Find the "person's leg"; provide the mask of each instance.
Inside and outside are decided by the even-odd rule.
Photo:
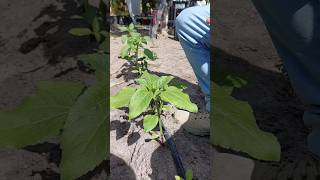
[[[209,135],[210,131],[210,121],[209,117],[210,105],[210,42],[210,29],[209,25],[206,20],[210,18],[210,6],[202,7],[193,7],[183,10],[177,18],[175,24],[177,35],[188,60],[192,67],[198,81],[200,87],[205,96],[205,103],[207,112],[202,112],[195,114],[191,113],[191,114],[184,111],[177,111],[175,115],[176,119],[183,123],[184,129],[193,134],[202,136]]]
[[[207,19],[210,18],[210,7],[208,6],[203,7],[197,6],[195,7],[191,7],[184,10],[180,13],[176,20],[176,24],[175,24],[177,35],[188,60],[192,67],[197,78],[200,87],[206,98],[206,110],[210,111],[210,52],[210,27],[208,23],[207,24]]]
[[[310,151],[319,156],[320,156],[320,0],[252,0],[264,21],[280,57],[282,58],[292,84],[296,92],[307,106],[307,108],[304,114],[304,121],[306,125],[311,127],[312,131],[308,138],[308,144]]]
[[[133,24],[136,24],[135,16],[132,9],[132,0],[126,0],[127,5],[130,17],[131,17]]]
[[[161,0],[157,6],[157,10],[155,14],[154,13],[154,18],[152,24],[151,34],[151,38],[153,46],[154,47],[156,47],[155,42],[156,36],[157,38],[158,29],[161,24],[162,17],[164,12],[168,5],[166,1],[167,0]]]

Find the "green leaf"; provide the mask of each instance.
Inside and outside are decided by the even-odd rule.
[[[97,17],[94,17],[92,24],[93,33],[98,33],[100,30],[100,25]]]
[[[175,176],[175,180],[184,180],[179,176]]]
[[[106,30],[102,30],[101,32],[100,30],[100,34],[107,38],[109,38],[109,34]]]
[[[88,28],[73,28],[69,30],[69,33],[75,36],[86,36],[91,35],[92,31]]]
[[[130,33],[133,38],[140,38],[141,36],[141,34],[137,32],[134,31]]]
[[[131,23],[128,28],[130,30],[134,30],[134,25],[135,24]]]
[[[154,74],[151,74],[146,71],[142,74],[141,79],[144,79],[146,82],[146,86],[149,90],[153,89],[157,89],[159,88],[158,83],[158,81],[160,77]]]
[[[110,53],[110,45],[109,38],[105,38],[103,42],[99,45],[99,50],[100,48],[103,52],[107,53]]]
[[[211,142],[215,145],[221,146],[230,149],[228,148],[238,151],[246,152],[253,157],[262,160],[267,160],[278,161],[280,158],[280,145],[277,140],[275,136],[270,133],[265,132],[259,129],[259,128],[256,124],[254,114],[249,104],[246,102],[238,100],[231,96],[230,86],[220,86],[213,82],[214,93],[213,100],[212,99],[214,121],[212,121],[211,126],[213,134],[211,137]]]
[[[109,144],[109,129],[108,116],[109,116],[106,90],[107,86],[100,83],[88,88],[78,100],[71,110],[61,138],[62,157],[60,167],[61,179],[66,180],[75,179],[91,170],[92,170],[104,160],[108,158]]]
[[[171,111],[172,110],[172,106],[170,105],[164,105],[162,109],[162,111],[166,111],[164,112],[168,111]]]
[[[182,83],[177,80],[174,80],[170,82],[170,85],[174,86],[182,90],[188,89],[187,88],[188,86],[184,83]]]
[[[154,129],[157,125],[159,121],[159,119],[157,115],[146,115],[144,118],[143,123],[143,127],[145,132],[149,132]]]
[[[122,35],[121,40],[124,45],[127,41],[128,39],[128,36],[126,35]]]
[[[150,50],[146,48],[144,50],[144,55],[145,53],[146,57],[150,59],[150,60],[154,60],[155,58],[154,53]]]
[[[159,138],[160,136],[161,135],[153,131],[148,132],[151,134],[151,139],[154,140]]]
[[[178,88],[173,86],[169,86],[166,90],[161,93],[160,96],[163,101],[168,102],[181,109],[188,110],[186,111],[193,112],[197,112],[198,110],[198,109],[197,105],[191,102],[188,94],[187,94],[183,92]]]
[[[143,37],[146,42],[152,41],[151,40],[151,38],[149,36],[145,36]]]
[[[140,72],[137,70],[134,70],[130,71],[134,74],[136,74]]]
[[[95,38],[98,43],[101,41],[101,34],[99,32],[95,32],[93,33],[95,37]]]
[[[50,82],[45,81],[39,83],[37,86],[37,90],[36,94],[28,98],[15,110],[7,112],[0,112],[0,147],[12,147],[21,148],[27,145],[31,145],[43,142],[50,138],[54,138],[58,136],[69,113],[71,107],[74,103],[81,92],[84,86],[78,83],[70,82],[64,82],[54,81]]]
[[[186,173],[186,180],[192,180],[193,178],[193,174],[192,170],[188,169]]]
[[[134,93],[135,93],[136,89],[131,87],[125,87],[119,91],[115,96],[111,96],[110,99],[110,105],[111,109],[115,109],[124,107],[128,107],[129,105],[130,100]]]
[[[158,87],[163,88],[167,86],[174,78],[173,76],[161,76],[158,80]]]
[[[122,32],[125,32],[129,30],[125,27],[123,26],[121,26],[117,28]]]
[[[85,63],[90,65],[95,71],[96,76],[97,80],[101,82],[105,82],[109,80],[108,77],[109,63],[108,58],[109,60],[109,54],[101,53],[91,53],[93,54],[89,54],[81,55],[80,54],[79,59]]]
[[[121,48],[120,55],[122,59],[123,57],[123,59],[129,56],[129,54],[130,46],[126,45],[125,46]]]
[[[129,106],[129,119],[132,119],[140,115],[141,113],[146,111],[147,109],[148,108],[153,96],[152,92],[148,91],[145,87],[141,87],[134,93],[130,101]]]

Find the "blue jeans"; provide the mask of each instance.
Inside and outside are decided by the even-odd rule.
[[[175,24],[177,35],[188,60],[192,67],[200,87],[205,96],[206,105],[206,109],[210,112],[210,25],[206,22],[209,17],[210,19],[210,6],[196,6],[185,9],[181,12],[177,18]]]
[[[277,51],[282,60],[287,71],[292,84],[296,92],[307,106],[303,117],[306,125],[311,127],[312,131],[308,138],[308,144],[310,151],[319,156],[320,156],[320,0],[252,0],[263,19],[270,34]]]

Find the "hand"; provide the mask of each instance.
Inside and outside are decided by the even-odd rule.
[[[212,22],[210,18],[207,18],[206,22],[210,25],[211,25],[211,21]]]

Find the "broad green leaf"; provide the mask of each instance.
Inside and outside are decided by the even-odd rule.
[[[123,107],[128,107],[129,105],[130,100],[136,90],[135,88],[129,87],[125,87],[119,91],[115,96],[111,96],[110,99],[110,105],[111,109],[115,109]]]
[[[153,139],[154,140],[159,138],[160,136],[160,134],[156,132],[152,131],[148,132],[151,134],[151,139]]]
[[[69,30],[69,33],[75,36],[87,36],[92,34],[92,31],[88,28],[73,28]]]
[[[182,83],[176,80],[174,80],[170,82],[170,85],[174,86],[182,90],[188,89],[187,88],[188,86],[184,83]]]
[[[145,71],[141,77],[141,79],[145,79],[146,81],[147,88],[150,90],[152,89],[156,89],[160,88],[158,86],[158,81],[160,77],[154,74],[150,74],[149,72]]]
[[[178,108],[186,110],[190,112],[197,112],[198,110],[198,109],[197,105],[191,102],[189,97],[190,96],[185,93],[181,91],[182,90],[178,88],[173,86],[169,86],[167,89],[160,94],[161,99],[164,101],[172,104]]]
[[[146,57],[150,59],[150,60],[154,60],[155,58],[154,53],[150,50],[146,48],[144,50],[144,55],[145,53]]]
[[[122,48],[120,52],[120,54],[121,58],[125,58],[129,56],[129,54],[130,46],[126,45],[123,47]]]
[[[136,79],[136,81],[140,86],[144,86],[147,87],[148,83],[147,85],[147,80],[145,79],[139,78],[141,79]]]
[[[173,76],[161,76],[158,80],[158,87],[162,88],[168,85],[174,78]]]
[[[43,142],[50,138],[54,138],[58,136],[65,122],[71,107],[75,102],[77,98],[80,94],[84,86],[74,82],[45,81],[39,83],[37,86],[37,90],[36,94],[26,99],[17,109],[7,112],[0,112],[0,147],[12,147],[21,148],[27,145],[31,145]]]
[[[162,111],[166,111],[164,112],[168,111],[171,111],[172,110],[172,106],[168,105],[164,105],[162,109]]]
[[[91,54],[87,54],[81,55],[80,54],[79,59],[85,63],[90,65],[95,71],[96,76],[98,81],[103,82],[109,81],[108,80],[109,60],[109,54],[101,53],[95,53]]]
[[[101,34],[98,32],[94,32],[93,34],[95,37],[97,42],[99,43],[101,40]]]
[[[143,127],[145,132],[149,132],[154,129],[157,125],[159,121],[159,119],[157,115],[146,115],[144,118],[143,123]]]
[[[103,42],[99,45],[99,50],[100,48],[103,52],[107,53],[110,53],[110,45],[109,38],[105,38]]]
[[[149,36],[144,36],[144,38],[143,36],[144,40],[148,42],[152,40],[151,39]]]
[[[138,39],[139,38],[141,37],[141,34],[137,32],[131,32],[131,36]]]
[[[108,159],[109,143],[109,127],[108,116],[109,116],[106,90],[107,86],[101,83],[91,87],[90,86],[78,100],[71,110],[61,138],[62,157],[60,166],[61,180],[68,180],[75,179],[77,178],[91,170],[92,170],[104,160]]]
[[[213,108],[213,114],[214,120],[212,124],[212,128],[213,135],[211,136],[211,140],[214,145],[218,145],[223,147],[232,149],[236,151],[240,151],[245,152],[257,159],[263,160],[267,160],[278,161],[280,158],[280,146],[275,136],[270,133],[265,132],[259,129],[259,128],[256,124],[254,114],[249,104],[246,102],[238,100],[231,96],[230,86],[220,86],[213,82],[214,94],[212,102]]]
[[[192,170],[188,169],[186,173],[186,180],[192,180],[193,178],[193,174]]]
[[[125,27],[123,26],[121,26],[117,28],[122,32],[125,32],[129,30]]]
[[[134,29],[134,25],[135,24],[131,23],[128,28],[129,30],[133,30]]]
[[[132,70],[131,72],[135,74],[139,73],[139,71],[137,70]]]
[[[179,176],[175,176],[175,180],[184,180]]]
[[[108,32],[106,30],[102,30],[101,32],[100,30],[100,34],[107,38],[109,38],[110,37]]]
[[[122,35],[121,40],[124,45],[127,41],[128,39],[128,36],[126,35]]]
[[[94,17],[92,24],[92,29],[94,33],[99,33],[100,29],[100,26],[99,21],[97,17]]]
[[[153,96],[152,92],[151,92],[146,89],[147,88],[141,87],[134,93],[130,101],[129,106],[129,119],[131,119],[135,118],[148,109],[146,108],[148,108]]]

